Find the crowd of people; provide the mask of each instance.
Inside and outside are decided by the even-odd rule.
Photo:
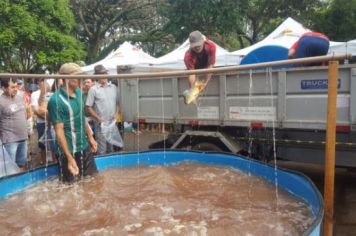
[[[41,163],[58,162],[60,168],[61,178],[65,181],[73,181],[76,177],[96,173],[96,168],[92,153],[104,154],[119,150],[123,147],[123,142],[118,129],[117,118],[120,114],[118,87],[103,76],[97,81],[90,79],[81,80],[66,78],[65,76],[61,79],[41,79],[37,81],[38,89],[31,94],[24,86],[24,81],[7,78],[1,80],[2,90],[0,94],[0,148],[2,159],[6,157],[15,162],[19,170],[26,170],[29,155],[28,146],[28,141],[32,134],[34,119],[38,140],[38,146],[40,150]],[[190,47],[185,54],[184,60],[187,70],[214,68],[216,57],[216,45],[205,37],[197,30],[189,34]],[[298,41],[290,48],[288,57],[296,58],[326,55],[329,47],[329,40],[323,33],[309,32],[302,35]],[[186,104],[194,102],[207,85],[212,75],[207,73],[204,80],[200,80],[194,75],[189,75],[189,89],[184,92],[184,100]],[[81,75],[85,74],[79,65],[72,63],[64,63],[57,72],[61,75]],[[94,74],[99,75],[109,74],[104,65],[95,65]]]
[[[10,78],[1,78],[0,107],[0,154],[2,158],[16,163],[19,171],[25,171],[30,159],[29,150],[29,140],[34,132],[33,127],[35,127],[40,159],[40,164],[58,162],[62,180],[69,182],[73,181],[76,177],[95,173],[96,169],[92,153],[104,154],[123,149],[123,142],[118,129],[117,118],[119,111],[120,113],[118,87],[106,78],[101,78],[97,81],[90,79],[81,80],[64,78],[58,79],[37,79],[37,89],[31,93],[28,86],[24,86],[23,80],[17,80]],[[85,75],[80,66],[74,63],[65,63],[59,68],[58,75]],[[109,73],[103,65],[97,65],[93,74],[102,75]],[[113,135],[104,132],[116,133],[115,140],[111,140]],[[106,127],[111,127],[108,132]]]

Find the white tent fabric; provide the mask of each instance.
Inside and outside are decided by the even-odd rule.
[[[238,55],[242,57],[246,55],[250,52],[254,50],[263,46],[280,46],[284,47],[288,49],[297,41],[302,34],[311,31],[305,28],[302,24],[289,17],[281,24],[270,34],[265,38],[259,42],[255,44],[245,48],[233,52],[230,54]],[[329,54],[338,53],[351,53],[356,56],[356,39],[348,42],[340,42],[330,41],[330,45]]]
[[[127,66],[125,65],[134,66],[138,66],[147,67],[155,62],[156,58],[153,57],[146,53],[141,49],[137,47],[132,45],[128,42],[124,42],[119,48],[109,54],[108,56],[101,60],[90,65],[82,67],[83,71],[90,73],[94,73],[94,67],[99,64],[102,64],[109,72],[109,74],[117,74],[117,66]]]
[[[181,70],[186,68],[184,62],[184,57],[186,52],[189,48],[189,41],[188,38],[185,42],[176,49],[169,53],[161,57],[159,57],[151,67],[155,68],[159,68],[174,69]],[[232,54],[214,42],[216,46],[216,61],[215,65],[216,67],[238,65],[240,61],[240,57]]]
[[[345,42],[331,42],[330,45],[329,54],[351,54],[354,56],[356,56],[356,39]]]
[[[302,25],[293,19],[289,17],[270,34],[265,38],[261,41],[255,44],[245,48],[232,52],[232,54],[243,56],[247,55],[250,52],[254,50],[263,46],[281,46],[286,48],[290,48],[298,39],[303,33],[310,31],[302,26]]]
[[[117,66],[124,66],[129,65],[137,71],[153,71],[157,69],[160,70],[185,70],[184,59],[185,52],[189,49],[189,40],[187,40],[176,49],[169,53],[157,59],[144,52],[140,49],[132,45],[128,42],[124,42],[118,49],[112,52],[104,59],[90,65],[82,67],[85,72],[90,73],[94,73],[94,66],[100,64],[104,65],[108,70],[110,74],[117,74]],[[228,51],[216,44],[216,67],[239,65],[242,58],[250,52],[262,46],[281,46],[289,49],[299,38],[304,33],[310,31],[292,18],[287,18],[282,24],[277,27],[274,31],[261,41],[253,45],[230,53]],[[352,55],[356,55],[356,40],[352,40],[347,42],[330,42],[329,54],[336,53],[351,53]]]

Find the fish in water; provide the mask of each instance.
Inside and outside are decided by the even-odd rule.
[[[183,93],[184,97],[184,101],[187,105],[191,103],[196,104],[196,100],[198,96],[199,96],[201,91],[202,91],[204,87],[204,83],[199,81],[197,81],[194,86],[195,87],[190,88],[189,90],[185,90]]]

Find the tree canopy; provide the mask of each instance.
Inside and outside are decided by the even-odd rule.
[[[99,59],[103,56],[101,52],[106,54],[115,48],[125,40],[145,42],[148,36],[149,41],[157,40],[156,33],[160,23],[158,16],[155,11],[160,0],[153,1],[149,0],[72,0],[71,5],[78,23],[77,28],[77,34],[79,39],[86,44],[88,53],[86,61],[90,62]]]
[[[355,38],[356,27],[354,23],[356,15],[356,0],[55,0],[1,0],[0,5],[0,70],[11,72],[42,72],[46,70],[55,71],[62,62],[84,60],[89,63],[99,60],[115,49],[124,41],[130,41],[136,44],[153,56],[160,56],[175,48],[184,41],[192,30],[199,30],[221,46],[232,51],[248,46],[262,39],[287,17],[291,17],[313,30],[326,33],[333,41],[346,41]]]
[[[72,13],[68,7],[68,2],[65,0],[35,0],[31,1],[21,0],[16,1],[2,0],[0,3],[0,60],[1,58],[0,70],[10,72],[42,72],[46,70],[53,71],[57,68],[60,63],[71,61],[80,60],[85,54],[81,45],[71,34],[75,23]]]
[[[321,9],[318,13],[314,15],[313,22],[313,27],[319,30],[329,36],[329,38],[335,41],[345,41],[350,40],[355,38],[356,34],[356,0],[333,0],[328,7]]]

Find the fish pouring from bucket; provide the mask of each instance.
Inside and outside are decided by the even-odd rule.
[[[184,99],[185,104],[190,105],[188,104],[192,104],[190,103],[196,104],[196,100],[200,94],[204,87],[204,83],[200,81],[197,81],[194,86],[195,87],[190,88],[189,90],[185,90],[183,93]]]

